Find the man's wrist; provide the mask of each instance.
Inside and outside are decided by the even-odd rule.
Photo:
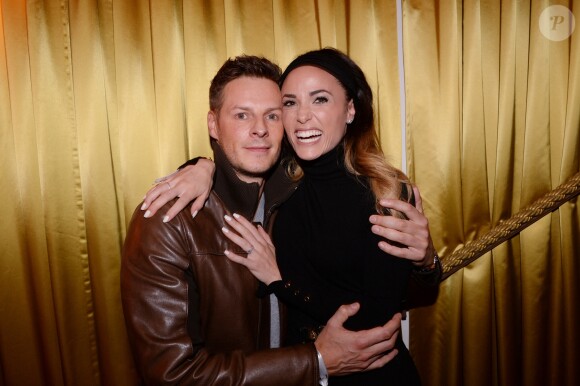
[[[328,372],[322,356],[320,352],[317,349],[317,355],[319,367],[319,385],[322,386],[327,386],[328,384]]]
[[[417,270],[420,272],[430,272],[436,269],[438,264],[439,264],[439,257],[436,251],[434,251],[433,257],[433,261],[430,265],[422,267],[418,267]]]

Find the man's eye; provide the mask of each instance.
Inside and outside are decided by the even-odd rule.
[[[270,114],[267,117],[268,120],[277,121],[280,119],[279,115],[274,113]]]
[[[320,96],[315,98],[314,103],[318,104],[322,104],[328,102],[328,98],[326,97]]]
[[[247,118],[247,114],[245,113],[238,113],[235,115],[237,119],[245,119]]]

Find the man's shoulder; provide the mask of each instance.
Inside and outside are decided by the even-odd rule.
[[[191,209],[192,201],[171,220],[166,223],[163,221],[166,213],[175,203],[177,198],[171,200],[161,207],[157,211],[153,216],[146,218],[144,216],[145,212],[141,208],[142,202],[134,209],[129,225],[129,229],[134,228],[154,230],[165,231],[171,228],[175,229],[198,227],[207,227],[212,224],[221,223],[224,215],[227,211],[223,203],[213,191],[209,197],[204,206],[193,218],[191,215]]]
[[[212,192],[204,206],[195,217],[191,217],[191,203],[187,206],[172,219],[167,222],[163,222],[164,215],[174,203],[174,199],[160,208],[154,216],[145,219],[139,205],[134,211],[126,237],[125,245],[138,243],[144,246],[162,243],[163,244],[169,243],[176,249],[179,244],[185,253],[197,253],[201,251],[209,253],[223,252],[223,241],[225,237],[220,229],[225,225],[224,215],[228,212],[217,195]]]

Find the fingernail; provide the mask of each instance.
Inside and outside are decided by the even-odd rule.
[[[141,207],[141,208],[139,209],[144,210],[147,208],[147,203],[144,202]]]
[[[151,212],[148,210],[147,210],[144,215],[145,218],[149,218],[151,216]]]
[[[221,228],[224,233],[229,233],[229,230],[225,227],[223,227]]]
[[[196,211],[192,213],[192,218],[195,218],[198,212],[199,211]]]
[[[224,253],[226,256],[229,255],[230,252],[228,250],[224,250]]]
[[[232,218],[228,215],[224,215],[225,220],[229,222],[233,221],[232,220]]]
[[[233,216],[237,219],[241,218],[240,217],[240,215],[236,213],[234,213]]]
[[[169,220],[169,216],[165,215],[167,216],[164,216],[163,221],[165,223],[167,223]]]

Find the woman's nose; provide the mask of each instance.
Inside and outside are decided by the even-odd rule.
[[[300,123],[304,123],[310,119],[311,117],[311,111],[309,107],[310,106],[306,106],[302,105],[298,108],[298,111],[297,118]]]

